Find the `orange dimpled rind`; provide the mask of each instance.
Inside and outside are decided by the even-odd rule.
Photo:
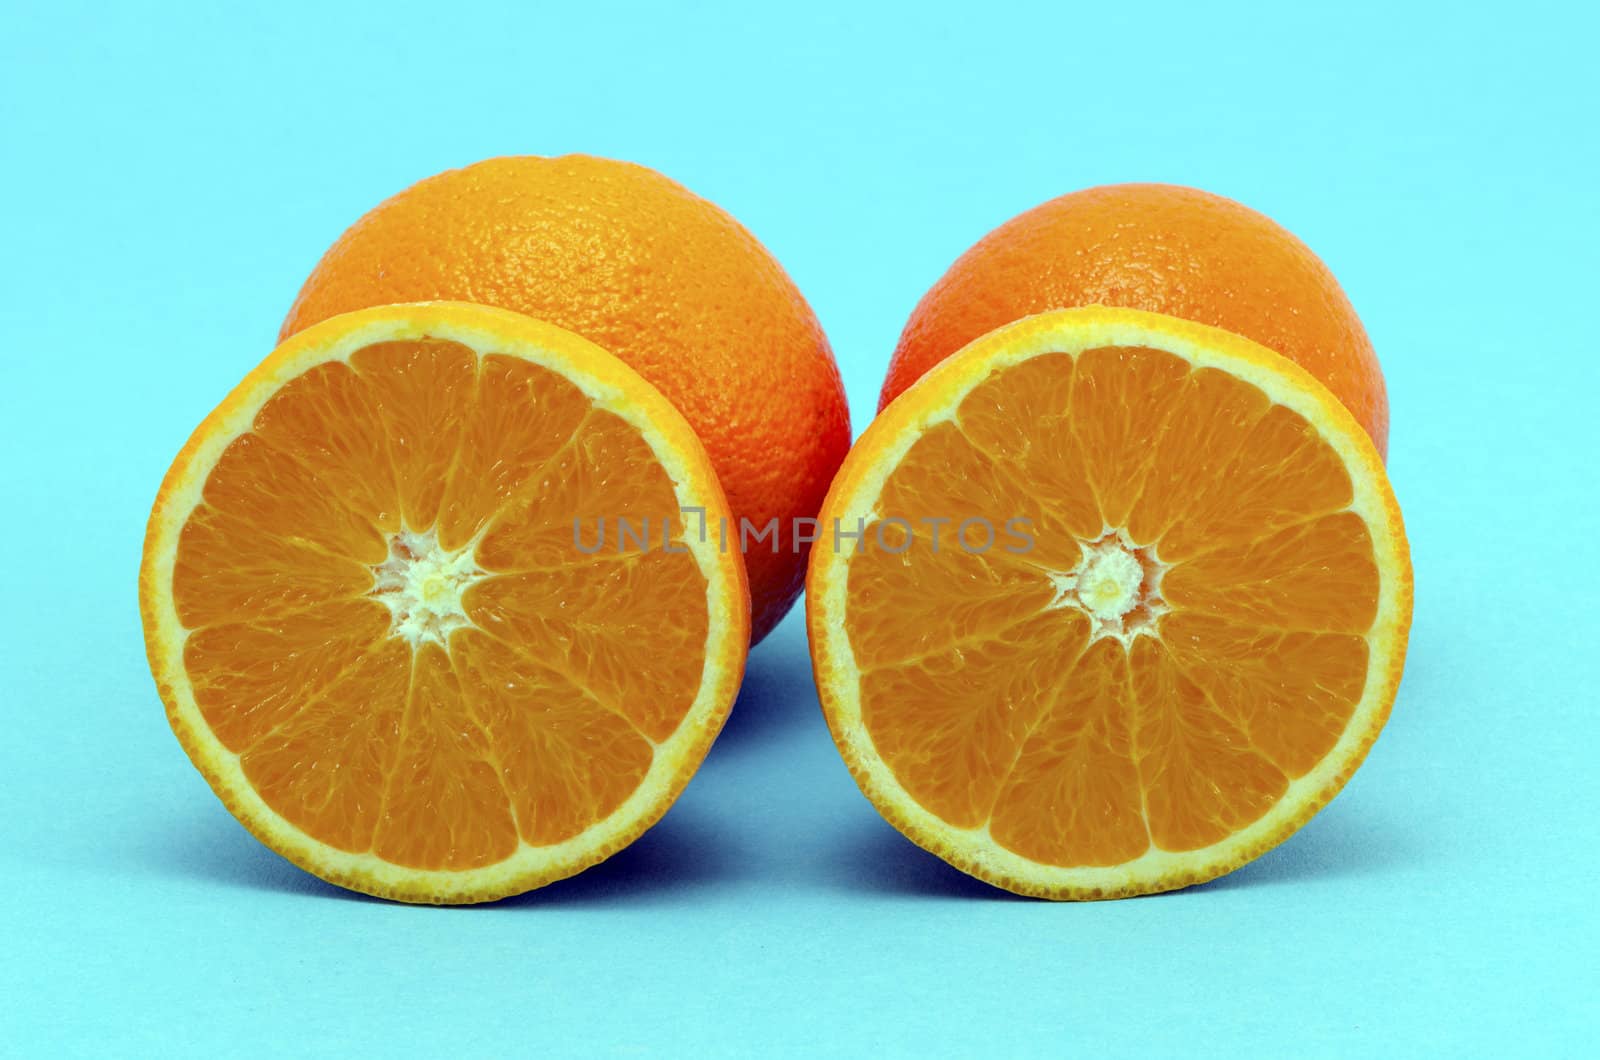
[[[1257,342],[1296,363],[1331,390],[1369,434],[1381,455],[1386,450],[1389,413],[1385,382],[1366,330],[1332,272],[1304,243],[1272,219],[1234,200],[1195,188],[1154,182],[1091,187],[1052,199],[1001,224],[963,254],[917,304],[900,337],[879,400],[882,409],[933,366],[991,330],[1021,318],[1057,309],[1102,305],[1160,313],[1225,329]]]

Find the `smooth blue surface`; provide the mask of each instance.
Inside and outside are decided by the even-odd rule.
[[[1597,269],[1595,20],[1588,5],[1283,5],[1275,12],[1183,3],[808,9],[534,6],[267,4],[254,13],[10,2],[0,31],[0,384],[3,493],[11,519],[0,657],[0,1053],[474,1051],[957,1053],[1569,1054],[1595,1037],[1597,716]],[[1177,895],[1107,904],[1053,905],[1007,898],[915,849],[873,813],[836,757],[817,708],[798,614],[756,652],[731,726],[679,804],[637,845],[584,876],[490,909],[421,910],[350,897],[299,872],[248,838],[211,795],[171,737],[143,657],[134,586],[144,520],[160,476],[194,424],[271,347],[281,315],[321,250],[364,209],[418,178],[490,155],[583,151],[651,164],[733,211],[784,261],[829,330],[862,428],[901,324],[917,298],[959,252],[994,224],[1053,195],[1109,180],[1158,179],[1209,187],[1266,211],[1302,236],[1340,275],[1384,359],[1393,410],[1391,469],[1411,533],[1419,592],[1410,658],[1393,723],[1345,794],[1287,845],[1220,882]]]

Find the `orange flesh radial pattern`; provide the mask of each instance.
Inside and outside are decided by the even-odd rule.
[[[864,534],[812,553],[807,609],[820,696],[833,736],[863,791],[903,833],[965,871],[1012,891],[1056,898],[1112,897],[1177,888],[1226,873],[1282,841],[1332,797],[1359,764],[1388,715],[1401,673],[1411,611],[1411,572],[1400,514],[1372,441],[1324,387],[1286,359],[1230,333],[1156,314],[1096,307],[1040,314],[990,333],[941,365],[887,408],[856,445],[824,505],[822,527]]]
[[[199,427],[168,473],[151,517],[141,577],[141,601],[152,668],[179,740],[229,809],[262,841],[306,869],[348,888],[406,901],[471,902],[517,893],[576,872],[626,845],[660,816],[686,783],[725,719],[740,680],[748,638],[748,603],[741,564],[681,508],[702,508],[714,522],[727,506],[699,441],[660,394],[609,354],[566,331],[509,312],[440,302],[368,310],[331,319],[286,341]],[[649,544],[614,541],[619,520],[649,528]],[[601,525],[613,538],[595,550]]]

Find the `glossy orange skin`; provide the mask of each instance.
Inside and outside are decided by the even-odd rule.
[[[279,340],[336,314],[381,304],[438,300],[468,301],[510,309],[574,331],[619,357],[662,391],[692,425],[708,452],[735,514],[760,528],[776,516],[782,536],[776,555],[768,539],[746,555],[752,606],[752,639],[757,642],[784,616],[802,588],[807,550],[793,551],[788,533],[794,518],[815,516],[851,440],[845,393],[830,347],[807,302],[771,254],[727,213],[650,168],[587,156],[494,158],[423,180],[368,212],[336,241],[307,280],[284,322]]]
[[[1331,272],[1309,248],[1273,220],[1232,200],[1192,188],[1159,184],[1123,184],[1092,188],[1053,199],[1002,224],[962,255],[920,301],[903,331],[880,395],[880,410],[940,361],[993,329],[1037,312],[1097,304],[1162,313],[1222,328],[1251,339],[1298,363],[1335,394],[1372,438],[1381,455],[1386,452],[1389,416],[1384,377],[1365,329]]]

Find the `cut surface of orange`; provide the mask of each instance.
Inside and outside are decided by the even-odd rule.
[[[858,440],[827,499],[807,581],[808,619],[819,694],[834,739],[864,793],[907,836],[970,874],[1016,892],[1055,898],[1103,898],[1173,889],[1225,874],[1283,840],[1333,797],[1361,762],[1389,714],[1401,675],[1411,614],[1412,572],[1399,510],[1371,438],[1327,389],[1290,361],[1227,331],[1147,312],[1093,307],[1044,313],[991,332],[941,364],[892,403]]]
[[[310,872],[348,888],[399,900],[445,903],[491,900],[566,877],[622,848],[661,816],[692,775],[724,721],[739,686],[748,640],[748,597],[741,563],[704,530],[727,516],[726,500],[696,435],[660,393],[614,357],[574,334],[511,312],[457,303],[390,306],[338,316],[293,336],[252,372],[194,433],[163,481],[148,527],[139,588],[148,654],[172,727],[194,763],[235,816],[263,842]]]

